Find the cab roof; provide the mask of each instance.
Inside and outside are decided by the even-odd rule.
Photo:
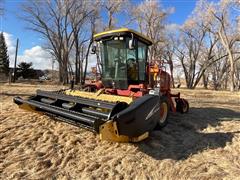
[[[113,36],[125,36],[123,35],[127,36],[131,36],[131,34],[132,34],[139,39],[148,45],[152,45],[152,40],[140,33],[134,30],[126,28],[121,28],[119,29],[111,30],[102,32],[94,35],[94,40],[99,41],[106,38]]]

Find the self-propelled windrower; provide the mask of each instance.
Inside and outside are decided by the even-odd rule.
[[[165,126],[167,122],[169,110],[174,112],[178,111],[182,113],[188,112],[188,102],[184,99],[180,97],[180,93],[176,94],[171,94],[170,85],[170,76],[167,72],[163,70],[161,62],[147,59],[148,47],[153,43],[150,39],[135,31],[125,28],[115,30],[107,31],[95,35],[94,40],[100,49],[102,71],[100,80],[87,85],[92,88],[79,89],[71,89],[48,92],[50,91],[37,90],[36,95],[25,99],[18,97],[14,97],[14,102],[22,108],[35,111],[42,112],[55,118],[72,124],[86,128],[100,134],[100,139],[121,142],[137,142],[147,138],[150,132],[155,128]],[[172,101],[174,97],[176,104]],[[87,89],[92,92],[86,92]]]

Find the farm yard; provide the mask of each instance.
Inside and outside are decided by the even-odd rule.
[[[140,180],[177,179],[209,179],[240,180],[240,0],[189,0],[185,1],[177,0],[166,1],[156,0],[77,0],[0,1],[0,163],[0,179],[84,179],[135,179]]]
[[[26,97],[35,93],[36,89],[52,90],[60,88],[59,86],[18,84],[1,84],[0,88],[0,179],[7,179],[46,179],[50,178],[65,179],[94,179],[99,178],[103,179],[108,178],[115,177],[115,179],[146,179],[150,178],[157,179],[235,179],[240,176],[240,93],[236,92],[201,90],[173,89],[174,93],[180,91],[183,97],[189,100],[190,106],[189,114],[170,114],[168,125],[163,129],[154,131],[147,140],[139,143],[113,143],[99,140],[98,135],[80,128],[64,123],[55,121],[44,115],[25,111],[20,109],[13,103],[12,98],[15,96],[21,96]]]

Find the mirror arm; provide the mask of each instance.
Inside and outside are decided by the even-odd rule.
[[[131,35],[131,39],[129,41],[129,49],[134,49],[134,37],[132,32]]]

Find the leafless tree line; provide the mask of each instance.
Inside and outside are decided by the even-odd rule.
[[[210,83],[216,89],[225,89],[229,87],[231,91],[240,87],[240,51],[239,46],[240,34],[240,23],[239,12],[233,7],[239,7],[239,2],[234,0],[222,0],[217,3],[209,2],[206,0],[199,0],[193,12],[182,26],[167,23],[168,16],[174,12],[174,8],[170,8],[166,9],[162,7],[160,2],[150,0],[135,4],[128,0],[104,0],[100,1],[88,0],[77,1],[73,0],[42,0],[40,1],[28,1],[23,4],[22,9],[24,13],[23,19],[30,24],[28,28],[41,34],[48,43],[47,47],[58,62],[59,66],[59,78],[60,82],[67,83],[74,73],[76,83],[82,83],[86,76],[90,48],[93,41],[93,34],[103,30],[113,29],[121,26],[134,27],[154,41],[149,51],[149,60],[164,60],[169,66],[172,77],[173,84],[174,84],[173,73],[175,67],[181,67],[188,88],[195,88],[201,81],[206,89]],[[125,21],[120,25],[120,16],[124,13]],[[97,52],[97,62],[99,63],[100,60]]]
[[[235,15],[234,14],[232,7],[236,5],[234,1],[227,1],[223,0],[218,3],[210,3],[205,0],[200,0],[197,4],[193,13],[180,29],[178,40],[178,44],[176,47],[176,55],[182,66],[184,72],[186,83],[188,88],[195,88],[201,79],[203,79],[204,88],[207,88],[208,80],[212,80],[214,89],[225,88],[229,85],[231,92],[235,89],[239,88],[239,80],[237,76],[238,62],[240,57],[239,46],[239,25]]]

